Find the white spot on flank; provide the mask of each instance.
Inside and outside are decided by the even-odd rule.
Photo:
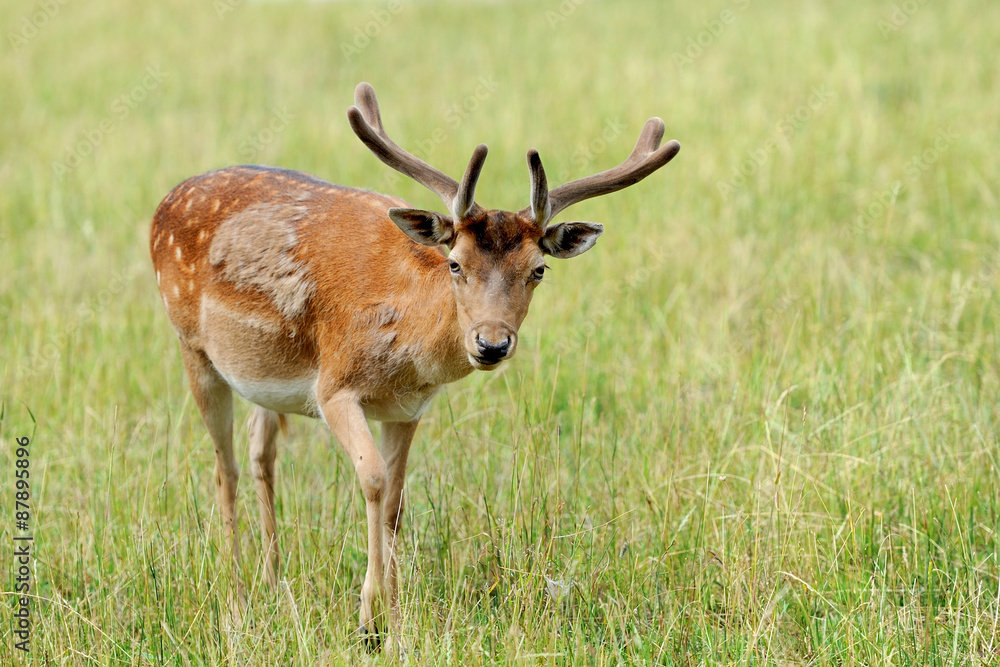
[[[176,257],[179,261],[180,260],[182,256],[182,251],[179,245],[176,249]]]
[[[175,235],[171,234],[168,240],[168,245],[173,245],[174,241],[174,236]]]
[[[188,288],[190,292],[193,292],[194,288],[194,282],[193,280],[189,280]]]
[[[189,269],[192,272],[194,272],[196,267],[196,265],[195,263],[191,263]]]
[[[218,211],[219,207],[220,209],[221,201],[217,198],[216,198],[213,203],[213,210],[212,208],[213,213]]]
[[[178,284],[174,284],[173,289],[173,291],[175,298],[179,297],[179,289],[177,285]]]
[[[169,306],[167,298],[167,296],[163,294],[162,298],[164,305],[165,310],[169,313]]]
[[[203,229],[199,231],[198,237],[198,241],[199,243],[204,241],[206,234],[206,230]]]
[[[193,199],[188,198],[187,202],[185,206],[185,212],[189,211],[193,203]]]

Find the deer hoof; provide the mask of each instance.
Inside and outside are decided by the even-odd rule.
[[[358,630],[361,641],[367,652],[371,654],[378,652],[381,648],[382,642],[381,635],[377,628],[374,630],[369,630],[366,626],[361,626]]]

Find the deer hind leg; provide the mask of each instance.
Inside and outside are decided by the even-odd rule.
[[[383,597],[385,593],[385,575],[382,542],[382,501],[386,485],[386,465],[375,443],[367,423],[363,409],[355,396],[341,394],[333,397],[323,405],[324,418],[354,466],[366,502],[368,549],[368,565],[361,594],[360,629],[369,650],[376,650],[380,645],[379,628],[385,626]]]
[[[383,550],[386,572],[385,576],[390,618],[390,635],[395,634],[398,640],[401,628],[401,613],[398,596],[398,537],[402,522],[403,508],[403,491],[408,454],[419,421],[382,423],[381,450],[387,466],[386,488],[383,499]]]
[[[275,533],[274,486],[274,465],[276,454],[276,439],[279,429],[279,414],[256,405],[251,417],[249,431],[251,470],[254,479],[260,514],[260,521],[264,563],[263,574],[265,582],[274,589],[277,583],[277,571],[279,556]]]
[[[234,615],[239,618],[245,606],[245,596],[241,586],[239,573],[240,551],[236,507],[237,488],[240,472],[235,459],[233,447],[233,409],[232,390],[216,371],[204,353],[191,348],[182,341],[180,347],[192,394],[215,447],[215,480],[217,501],[231,558],[233,580],[236,584],[237,597],[233,605]]]

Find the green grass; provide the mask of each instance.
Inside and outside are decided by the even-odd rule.
[[[402,574],[404,630],[412,664],[990,665],[1000,661],[1000,453],[997,296],[1000,289],[999,4],[985,0],[949,3],[643,2],[417,2],[404,4],[350,60],[343,50],[387,3],[240,2],[221,16],[212,3],[65,2],[23,45],[11,39],[42,6],[18,0],[0,6],[0,508],[0,552],[13,551],[15,438],[30,435],[35,564],[31,654],[13,652],[14,558],[1,557],[0,663],[90,665],[247,665],[376,664],[356,644],[357,602],[365,565],[364,508],[353,471],[322,424],[296,418],[278,450],[278,517],[286,586],[276,600],[267,590],[251,590],[251,626],[231,629],[226,622],[227,579],[212,481],[213,450],[186,387],[176,341],[158,298],[147,251],[148,222],[159,200],[181,179],[212,168],[249,161],[305,170],[333,182],[390,191],[424,207],[439,203],[418,185],[390,174],[351,133],[344,114],[358,80],[374,83],[390,134],[456,177],[478,141],[492,148],[478,191],[484,206],[519,209],[528,202],[527,148],[537,146],[554,183],[612,166],[626,156],[646,117],[659,114],[684,148],[673,163],[637,187],[572,208],[571,217],[607,223],[596,250],[553,267],[523,328],[520,355],[501,372],[475,375],[444,390],[422,422],[411,456]],[[240,503],[248,583],[257,581],[256,503],[245,472]],[[701,39],[689,63],[676,57]]]

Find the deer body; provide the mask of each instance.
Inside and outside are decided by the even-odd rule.
[[[413,243],[391,222],[385,212],[403,201],[371,192],[334,186],[295,171],[237,166],[188,179],[167,195],[153,219],[151,251],[165,308],[183,343],[207,356],[220,376],[245,399],[272,411],[322,417],[319,407],[339,390],[355,390],[369,418],[390,421],[415,420],[440,386],[459,379],[474,370],[463,349],[445,256],[433,249]]]
[[[451,215],[412,209],[398,198],[333,185],[300,172],[262,167],[232,167],[196,176],[178,185],[160,204],[151,223],[150,249],[164,306],[177,333],[192,392],[215,447],[217,499],[235,566],[240,560],[235,504],[239,472],[232,446],[232,394],[234,390],[256,405],[250,423],[250,466],[259,502],[265,581],[276,585],[278,564],[273,487],[276,435],[283,414],[294,413],[323,419],[353,463],[366,501],[368,525],[368,568],[361,594],[361,628],[371,645],[377,645],[379,626],[400,629],[395,541],[402,513],[402,490],[409,447],[421,415],[439,388],[476,370],[492,370],[516,352],[518,331],[545,268],[544,255],[569,258],[590,249],[603,229],[595,223],[573,222],[548,225],[550,218],[572,203],[627,187],[667,163],[680,149],[675,141],[660,147],[664,124],[656,118],[648,121],[630,158],[616,168],[549,190],[537,152],[528,151],[532,203],[520,212],[484,210],[474,202],[475,186],[486,155],[486,146],[478,146],[460,183],[400,149],[385,133],[373,89],[362,82],[347,115],[356,134],[384,162],[438,193]],[[377,446],[367,423],[369,419],[383,422],[381,441]],[[238,615],[243,607],[241,591],[233,609]]]

